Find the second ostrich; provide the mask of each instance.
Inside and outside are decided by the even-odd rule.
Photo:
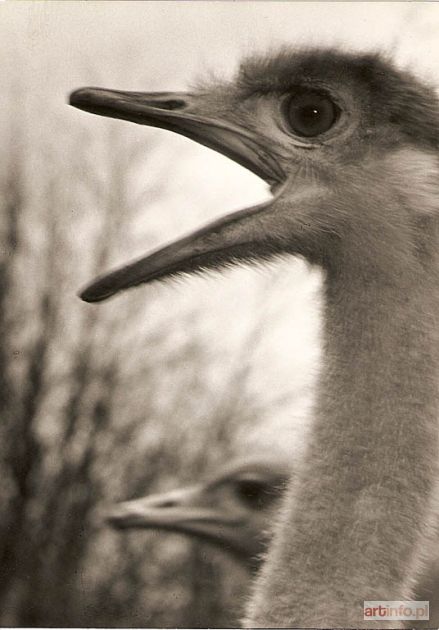
[[[276,513],[289,479],[292,475],[290,461],[285,459],[283,452],[236,459],[221,467],[203,481],[168,492],[150,495],[109,506],[101,515],[113,528],[125,531],[153,529],[180,533],[206,542],[231,555],[248,569],[249,577],[254,575],[263,561],[263,556],[269,542]],[[439,624],[439,559],[436,554],[416,588],[417,599],[430,601],[429,620],[424,623],[417,623],[415,627],[430,628]],[[412,627],[412,622],[407,622],[406,627]]]
[[[244,63],[234,83],[212,86],[191,94],[124,92],[85,87],[71,94],[71,103],[85,111],[176,131],[223,153],[267,180],[274,193],[269,202],[233,213],[133,263],[98,279],[81,294],[86,301],[99,301],[133,285],[242,262],[261,261],[280,255],[299,255],[323,269],[324,319],[323,362],[306,452],[284,500],[268,555],[255,587],[246,622],[252,627],[396,627],[401,622],[363,619],[364,600],[406,600],[412,597],[414,585],[431,547],[438,485],[439,275],[439,105],[433,90],[377,55],[324,50],[288,51]]]
[[[270,533],[275,510],[278,506],[281,495],[290,476],[289,465],[279,456],[272,458],[265,456],[234,460],[222,467],[204,481],[180,489],[118,503],[110,507],[101,516],[116,529],[159,529],[182,533],[208,542],[231,554],[253,571],[258,567]]]

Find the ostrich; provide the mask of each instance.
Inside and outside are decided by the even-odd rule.
[[[306,451],[283,501],[268,554],[254,588],[244,624],[254,627],[398,627],[399,621],[363,619],[363,600],[409,600],[427,557],[432,554],[438,480],[439,190],[439,105],[433,89],[379,55],[350,53],[329,48],[289,51],[244,61],[234,82],[204,87],[193,93],[133,93],[85,87],[72,93],[70,104],[89,112],[173,130],[219,151],[265,179],[274,193],[271,201],[235,212],[93,282],[81,293],[84,300],[96,303],[134,285],[244,262],[257,262],[284,255],[301,256],[324,271],[323,358]]]
[[[148,496],[116,504],[103,513],[102,517],[116,529],[142,528],[159,529],[183,533],[206,541],[229,553],[253,572],[258,566],[270,533],[272,518],[290,474],[289,463],[280,458],[263,456],[232,460],[228,465],[222,467],[204,481],[195,485],[165,493]]]
[[[273,520],[289,478],[295,474],[282,451],[271,455],[232,460],[229,464],[221,467],[203,482],[176,490],[119,503],[110,507],[100,515],[114,528],[119,530],[146,529],[159,529],[183,534],[206,541],[232,556],[246,567],[250,575],[254,575],[260,567],[264,552],[270,540]],[[439,560],[435,558],[415,590],[419,600],[430,600],[430,618],[425,627],[439,624]]]

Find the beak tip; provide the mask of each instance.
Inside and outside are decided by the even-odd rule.
[[[81,109],[89,106],[95,92],[94,88],[84,87],[75,90],[69,94],[68,102],[72,106]]]
[[[82,88],[74,91],[70,93],[68,99],[68,103],[73,106],[77,106],[78,104],[81,100],[83,96],[84,89]]]
[[[110,514],[103,517],[102,520],[103,524],[112,527],[116,529],[122,529],[119,519]]]
[[[84,290],[83,290],[78,293],[78,297],[83,301],[89,303],[93,302],[94,301],[92,297],[89,295],[89,291],[86,289]]]
[[[84,289],[78,293],[78,297],[83,301],[89,303],[94,303],[99,302],[104,300],[112,295],[110,292],[104,295],[97,293],[93,286],[89,286]]]

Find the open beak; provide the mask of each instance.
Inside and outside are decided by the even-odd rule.
[[[274,150],[267,149],[255,133],[218,115],[205,115],[201,96],[183,93],[149,93],[129,92],[92,88],[83,88],[71,93],[70,103],[77,108],[100,115],[127,120],[140,124],[167,129],[188,137],[227,156],[264,179],[275,190],[286,180]],[[126,288],[181,273],[191,273],[210,268],[217,268],[231,263],[269,256],[277,251],[270,241],[270,231],[264,219],[267,209],[273,202],[263,204],[234,213],[210,224],[188,236],[130,264],[97,279],[82,292],[81,296],[85,301],[96,302],[103,300]]]

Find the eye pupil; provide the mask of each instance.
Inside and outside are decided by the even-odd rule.
[[[251,480],[241,480],[236,486],[236,490],[237,494],[241,501],[245,503],[250,506],[255,507],[262,502],[266,489],[264,485],[257,481]]]
[[[320,113],[318,109],[309,107],[307,108],[303,108],[302,113],[304,119],[314,119],[314,117],[319,115]]]
[[[304,137],[314,137],[326,132],[334,125],[338,117],[339,110],[329,97],[318,92],[312,91],[295,93],[287,102],[286,107],[286,117],[288,125],[294,134]]]

